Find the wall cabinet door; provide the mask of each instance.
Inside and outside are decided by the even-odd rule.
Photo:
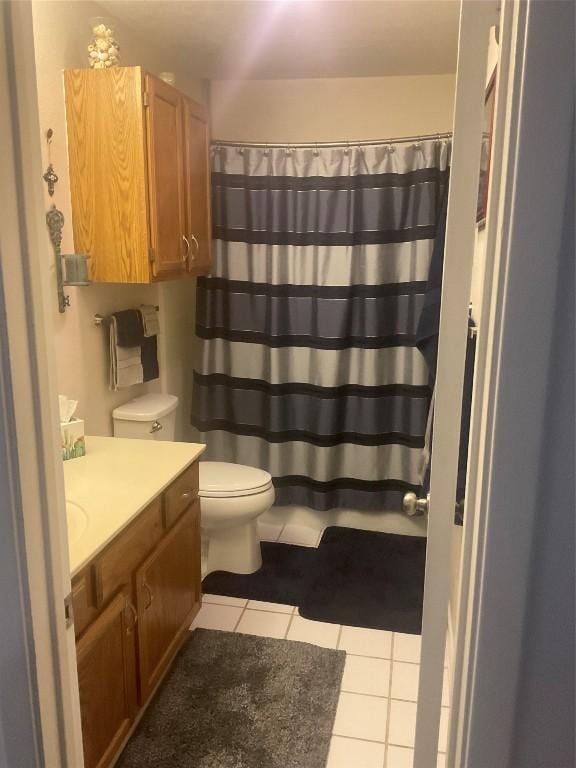
[[[145,91],[148,105],[146,111],[148,167],[148,192],[152,272],[155,277],[177,276],[187,271],[187,247],[184,239],[186,231],[185,162],[183,131],[183,100],[178,91],[157,78],[145,75]]]
[[[143,74],[140,67],[116,67],[104,70],[84,69],[64,71],[67,125],[69,173],[75,252],[89,254],[91,279],[99,283],[150,283],[148,212],[144,108],[143,103]],[[53,93],[54,107],[58,106],[59,93]]]
[[[137,707],[135,622],[136,614],[126,593],[121,592],[90,626],[77,643],[77,657],[85,768],[104,768],[114,756],[127,735],[133,721]]]
[[[210,175],[209,139],[208,113],[205,107],[183,98],[185,154],[186,159],[185,168],[187,239],[190,245],[188,268],[192,274],[207,274],[211,265],[211,247],[212,241],[211,222]]]
[[[64,74],[67,122],[70,183],[75,251],[89,254],[91,279],[100,283],[149,283],[154,280],[181,278],[209,271],[211,241],[208,111],[158,78],[148,74],[139,67],[116,67],[105,70],[66,70]]]
[[[140,678],[140,702],[145,702],[178,648],[200,606],[200,511],[199,502],[195,501],[178,522],[168,533],[136,573]]]

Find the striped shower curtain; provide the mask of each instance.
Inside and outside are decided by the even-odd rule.
[[[212,276],[198,280],[197,332],[203,347],[201,363],[195,372],[192,421],[208,445],[205,458],[247,464],[267,469],[273,475],[278,505],[301,505],[322,510],[333,508],[399,510],[403,493],[419,488],[419,469],[430,396],[427,366],[414,343],[443,193],[448,182],[450,142],[437,139],[420,142],[308,149],[216,146],[213,153],[214,266]]]

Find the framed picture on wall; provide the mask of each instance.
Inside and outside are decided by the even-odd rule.
[[[485,226],[489,183],[491,159],[493,123],[495,104],[495,93],[496,69],[494,69],[487,86],[486,91],[483,119],[481,156],[476,222],[478,226]]]

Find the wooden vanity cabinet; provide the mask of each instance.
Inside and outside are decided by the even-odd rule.
[[[91,280],[103,283],[144,283],[208,273],[211,263],[210,180],[208,114],[206,109],[163,81],[137,67],[119,67],[101,70],[66,70],[64,74],[72,213],[75,250],[89,255]]]
[[[200,506],[198,498],[198,467],[196,462],[185,470],[92,560],[72,581],[85,768],[106,768],[114,762],[151,695],[187,636],[190,625],[201,605],[200,526]]]
[[[77,661],[83,736],[84,759],[86,768],[107,766],[122,744],[129,732],[137,710],[136,648],[135,639],[136,611],[126,590],[122,590],[90,626],[77,643]]]
[[[139,628],[138,634],[140,702],[145,702],[162,676],[170,660],[186,634],[200,603],[199,578],[200,560],[198,556],[191,557],[190,553],[199,553],[200,539],[200,503],[196,501],[154,550],[136,573],[136,598]]]

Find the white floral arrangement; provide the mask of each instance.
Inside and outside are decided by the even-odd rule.
[[[98,69],[102,69],[117,66],[119,61],[119,46],[114,37],[113,30],[104,23],[97,23],[92,28],[92,32],[94,36],[94,41],[88,47],[89,60],[91,68]]]

